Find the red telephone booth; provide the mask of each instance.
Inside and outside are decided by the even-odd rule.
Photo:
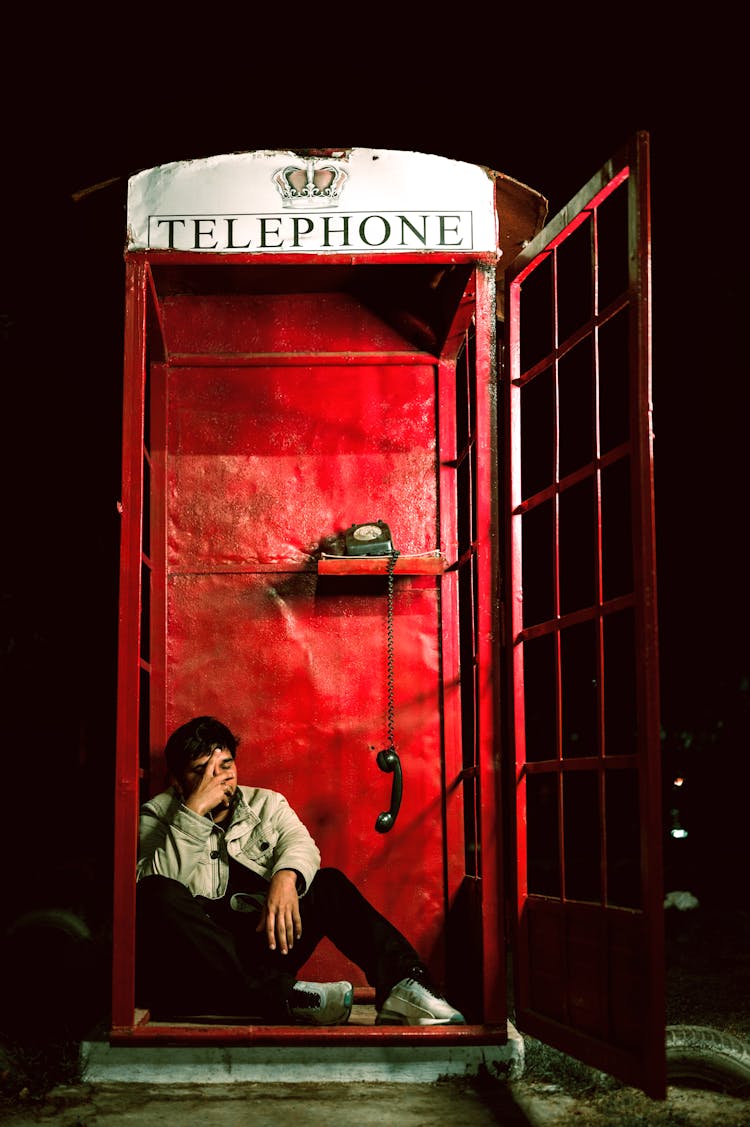
[[[646,138],[642,136],[546,228],[543,197],[496,172],[444,158],[383,150],[247,153],[163,166],[131,178],[128,210],[112,1042],[310,1040],[321,1043],[501,1043],[507,1036],[506,955],[512,943],[520,1027],[658,1094],[664,1083],[659,927],[659,812],[650,427]],[[469,1024],[428,1029],[351,1025],[316,1031],[254,1026],[158,1025],[134,1006],[134,873],[139,803],[166,784],[161,757],[167,734],[186,719],[208,712],[241,735],[239,782],[281,790],[310,828],[326,863],[342,868],[415,944]],[[351,978],[362,1004],[370,999],[362,974],[329,945],[304,968],[306,978]],[[368,525],[382,555],[350,537],[356,525]]]

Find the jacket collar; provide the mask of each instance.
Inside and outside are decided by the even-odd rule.
[[[234,802],[229,821],[226,826],[225,833],[228,839],[234,835],[234,830],[247,823],[257,825],[260,820],[257,814],[252,809],[248,803],[242,789],[239,785],[235,792]]]

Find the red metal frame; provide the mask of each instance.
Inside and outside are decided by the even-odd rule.
[[[139,779],[138,749],[139,739],[141,588],[141,554],[143,507],[143,429],[146,356],[145,327],[146,315],[145,262],[132,261],[127,264],[126,290],[125,361],[123,409],[122,515],[118,668],[118,709],[117,732],[113,928],[113,977],[112,1026],[132,1024],[135,981],[135,885],[132,873],[138,838]]]
[[[166,354],[164,317],[152,270],[158,266],[196,266],[195,256],[165,252],[138,252],[127,256],[128,281],[123,414],[123,510],[120,617],[112,1028],[112,1041],[206,1041],[370,1043],[441,1040],[451,1044],[506,1040],[505,957],[503,936],[497,738],[498,681],[497,674],[498,543],[497,446],[494,387],[495,263],[493,256],[448,255],[348,256],[314,255],[269,257],[262,266],[404,264],[470,265],[473,279],[462,299],[440,359],[425,351],[374,352],[370,360],[382,364],[430,364],[435,370],[438,454],[436,463],[441,558],[397,563],[397,574],[433,576],[441,591],[440,618],[442,632],[441,679],[443,757],[444,887],[450,904],[465,879],[474,882],[482,904],[477,942],[483,949],[482,1001],[483,1023],[454,1028],[381,1030],[357,1027],[320,1031],[243,1026],[155,1026],[134,1009],[134,870],[139,802],[152,785],[148,778],[151,753],[158,757],[166,735],[165,678],[167,644],[164,582],[167,548],[163,507],[144,505],[144,465],[157,494],[165,489],[166,418],[164,389],[170,368],[237,365],[237,357]],[[455,373],[472,317],[475,323],[476,363],[469,377],[477,386],[473,441],[473,539],[470,549],[472,579],[470,603],[461,613],[475,619],[475,668],[461,690],[457,636],[459,608],[456,514],[458,454],[455,441]],[[470,685],[476,713],[473,767],[466,770],[461,749],[461,693]],[[465,783],[478,781],[482,798],[480,825],[466,826],[460,797]],[[480,835],[475,850],[481,858],[481,878],[464,872],[460,854],[465,833]],[[364,361],[345,347],[323,354],[326,365],[351,365]],[[322,354],[302,349],[282,353],[284,365],[308,365]],[[228,264],[223,256],[200,254],[200,268],[222,268]],[[256,256],[232,255],[231,268],[260,266]],[[242,365],[269,365],[269,355],[242,356]],[[320,574],[341,572],[336,562],[320,561]],[[144,714],[149,716],[147,747],[140,726]],[[150,541],[149,557],[143,551],[144,531]],[[148,633],[148,660],[142,655]],[[348,563],[349,575],[360,570]]]
[[[661,897],[661,824],[651,402],[650,241],[647,135],[639,134],[628,151],[607,165],[522,253],[512,267],[507,283],[509,367],[507,386],[510,589],[508,603],[512,651],[510,666],[515,755],[517,862],[517,1013],[521,1028],[659,1097],[664,1095],[664,978]],[[635,612],[638,733],[634,754],[607,754],[604,694],[607,687],[602,635],[615,614],[629,608]],[[562,710],[568,706],[562,679],[561,643],[576,625],[591,622],[596,637],[597,725],[597,752],[580,759],[563,746]],[[604,804],[609,784],[617,794],[616,773],[637,770],[640,812],[640,906],[620,907],[608,900],[607,808]],[[560,545],[562,500],[574,485],[589,480],[595,483],[596,537],[593,545],[596,598],[591,604],[561,609]],[[565,477],[559,471],[560,431],[559,364],[579,342],[591,340],[594,431],[591,436],[592,460]],[[602,855],[599,866],[600,896],[584,903],[566,894],[566,851],[570,848],[564,797],[577,776],[582,781],[588,772],[595,779]],[[597,417],[600,401],[599,332],[618,313],[629,318],[630,440],[613,448],[600,450]],[[602,473],[629,458],[632,498],[633,590],[605,598],[602,575]],[[524,621],[522,518],[545,504],[554,505],[552,577],[554,614],[532,624]],[[522,488],[522,390],[551,373],[554,392],[550,485],[528,495]],[[565,341],[559,337],[557,252],[584,222],[591,226],[592,309],[590,319]],[[527,760],[524,656],[527,645],[548,636],[554,645],[555,699],[532,702],[555,717],[555,747],[548,756]],[[556,861],[560,892],[542,894],[529,888],[528,819],[532,815],[527,790],[530,779],[544,780],[557,791]],[[599,305],[598,211],[621,185],[628,194],[628,279],[625,292],[602,309]],[[550,351],[524,370],[521,356],[524,285],[551,256]],[[584,983],[576,980],[575,961],[585,950]],[[590,409],[584,400],[581,417]]]
[[[423,1046],[434,1044],[457,1046],[473,1046],[505,1043],[507,1036],[507,1026],[471,1025],[443,1027],[400,1027],[348,1025],[327,1027],[323,1029],[289,1026],[279,1027],[226,1024],[221,1026],[201,1025],[136,1024],[123,1028],[113,1028],[109,1042],[118,1045],[178,1044],[234,1044],[316,1046],[346,1046],[375,1047],[412,1045]]]
[[[496,398],[494,392],[476,397],[476,588],[475,592],[477,640],[476,666],[477,704],[477,757],[481,802],[482,924],[484,978],[484,1020],[496,1022],[504,1020],[506,1005],[504,918],[500,777],[497,715],[499,698],[499,545],[498,452]],[[495,303],[494,274],[477,272],[476,318],[477,336],[490,338],[492,348],[481,350],[477,357],[477,388],[495,389]]]

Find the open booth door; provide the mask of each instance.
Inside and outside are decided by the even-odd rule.
[[[515,766],[517,855],[516,1018],[522,1030],[659,1098],[665,1092],[660,780],[650,368],[650,264],[648,136],[639,133],[624,153],[606,165],[516,259],[506,276],[510,656]]]

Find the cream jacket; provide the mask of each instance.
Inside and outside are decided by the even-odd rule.
[[[210,817],[198,815],[186,807],[172,787],[143,804],[140,812],[138,880],[149,875],[160,875],[176,879],[188,887],[193,895],[216,899],[224,895],[228,885],[230,857],[268,880],[280,869],[294,869],[301,875],[304,888],[298,880],[298,889],[302,894],[310,885],[320,865],[320,852],[309,832],[281,794],[271,790],[239,786],[232,818],[225,830],[214,824]]]

